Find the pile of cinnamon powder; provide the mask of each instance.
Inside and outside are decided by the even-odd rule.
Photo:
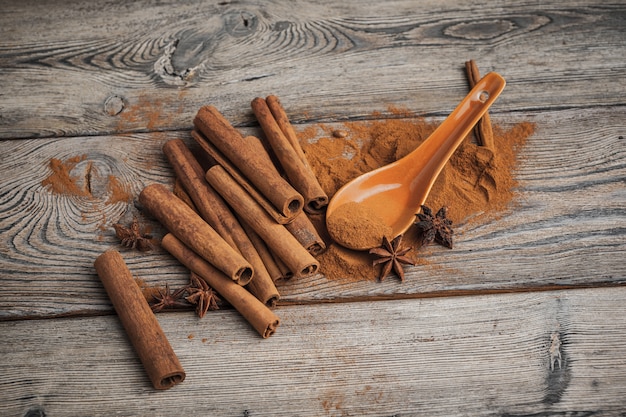
[[[430,193],[426,203],[434,212],[443,206],[448,206],[448,217],[457,225],[476,215],[475,221],[487,221],[510,206],[514,198],[517,183],[513,175],[518,164],[520,151],[536,127],[532,122],[520,122],[507,129],[493,125],[495,149],[491,150],[475,144],[470,135],[456,151],[439,176]],[[383,119],[366,122],[346,122],[339,128],[321,124],[309,127],[299,132],[301,142],[308,159],[322,186],[330,197],[345,183],[362,174],[399,159],[412,151],[435,130],[438,124],[412,115],[409,111],[391,107],[387,110],[397,118]],[[329,279],[364,280],[376,280],[379,270],[371,265],[372,257],[366,252],[358,252],[345,249],[329,241],[327,251],[319,257],[321,272]],[[420,240],[412,227],[404,237],[404,244],[415,248],[407,254],[418,264],[426,263],[419,255]],[[317,224],[325,223],[318,219]],[[373,118],[380,117],[374,113]]]

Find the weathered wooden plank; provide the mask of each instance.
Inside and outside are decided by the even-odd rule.
[[[0,323],[3,341],[0,347],[0,401],[3,415],[24,415],[39,410],[41,415],[101,415],[326,416],[402,416],[585,415],[614,416],[626,406],[626,315],[620,314],[626,301],[626,287],[519,294],[292,306],[276,308],[283,324],[271,338],[263,340],[233,311],[215,311],[200,320],[191,313],[158,314],[159,320],[188,375],[185,382],[163,393],[154,391],[115,316],[8,322]]]
[[[197,107],[208,102],[217,104],[237,126],[254,123],[248,105],[255,95],[278,94],[292,111],[294,122],[366,117],[386,102],[408,107],[422,114],[446,114],[447,104],[457,102],[467,91],[462,71],[464,59],[476,59],[483,71],[498,70],[511,84],[498,106],[508,111],[553,108],[623,105],[623,92],[626,88],[625,45],[623,35],[624,4],[599,1],[499,2],[497,6],[479,6],[473,1],[444,1],[416,4],[411,0],[346,2],[207,2],[190,0],[173,4],[158,2],[108,2],[95,10],[90,1],[47,2],[45,9],[33,1],[3,2],[0,18],[0,138],[103,134],[116,132],[188,129]]]
[[[382,283],[333,281],[319,276],[279,285],[283,303],[300,303],[371,297],[426,296],[459,293],[623,284],[626,276],[625,254],[626,196],[624,185],[626,170],[623,133],[626,128],[621,111],[588,110],[583,118],[577,110],[527,114],[524,119],[536,122],[538,127],[523,153],[524,161],[517,175],[521,182],[520,197],[515,209],[485,223],[468,223],[458,228],[455,249],[428,247],[424,254],[430,265],[408,268],[405,284],[391,278]],[[0,170],[6,176],[0,187],[0,319],[110,311],[110,306],[93,270],[92,261],[107,248],[118,245],[111,224],[118,221],[128,222],[139,213],[131,201],[111,202],[110,174],[135,197],[145,185],[154,182],[172,184],[172,172],[160,149],[167,138],[188,136],[188,132],[163,132],[123,136],[85,137],[48,140],[13,140],[3,142]],[[159,250],[149,253],[123,251],[134,274],[152,284],[184,284],[188,278],[187,271],[165,252]],[[48,164],[51,158],[65,160],[85,154],[85,159],[77,163],[71,173],[79,185],[90,184],[90,195],[57,195],[41,184],[52,172]],[[495,123],[516,122],[521,116],[493,113]],[[140,216],[141,223],[152,227],[156,236],[162,232],[155,221]]]

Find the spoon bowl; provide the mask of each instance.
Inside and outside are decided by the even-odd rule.
[[[460,144],[504,89],[506,81],[499,74],[492,72],[483,77],[453,111],[419,147],[401,159],[360,176],[346,184],[336,192],[329,203],[326,214],[328,230],[332,238],[339,244],[347,248],[357,250],[366,250],[373,247],[370,242],[381,242],[383,236],[374,236],[370,239],[354,239],[355,233],[346,234],[341,231],[347,226],[352,226],[353,231],[364,219],[342,215],[352,224],[339,226],[331,220],[338,217],[348,207],[354,207],[355,203],[359,205],[362,212],[373,213],[381,228],[388,231],[384,234],[390,239],[405,232],[415,221],[416,214],[426,199],[439,173]],[[367,219],[371,224],[373,219]]]

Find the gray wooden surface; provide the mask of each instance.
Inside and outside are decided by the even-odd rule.
[[[617,415],[626,410],[625,234],[626,226],[626,99],[626,6],[621,2],[394,1],[324,2],[107,2],[0,2],[0,371],[0,415],[214,415],[218,416]],[[490,223],[459,225],[455,250],[430,248],[427,266],[409,268],[404,284],[389,278],[384,283],[329,280],[321,275],[280,285],[282,300],[276,310],[283,323],[273,337],[262,341],[233,310],[220,310],[198,321],[191,311],[157,315],[189,375],[184,383],[164,393],[153,391],[116,318],[92,267],[96,256],[117,243],[110,224],[129,220],[137,211],[131,202],[109,203],[108,175],[115,175],[135,195],[153,181],[171,185],[173,172],[159,149],[168,138],[190,140],[191,119],[202,104],[214,104],[243,132],[258,133],[249,104],[255,96],[278,95],[298,130],[319,122],[329,123],[389,116],[388,104],[440,121],[468,91],[462,62],[475,59],[483,73],[494,69],[507,79],[507,87],[491,111],[493,122],[506,126],[526,119],[537,124],[515,177],[520,181],[519,206]],[[187,282],[188,272],[162,250],[146,254],[122,251],[133,273],[150,284]],[[50,174],[49,161],[85,155],[72,172],[89,191],[89,196],[56,195],[40,183]],[[158,235],[163,232],[153,220],[141,218]]]

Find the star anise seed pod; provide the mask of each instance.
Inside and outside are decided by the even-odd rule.
[[[400,280],[404,282],[404,272],[402,264],[414,265],[414,262],[409,258],[405,256],[412,248],[401,248],[402,235],[399,235],[390,242],[385,235],[381,247],[370,249],[369,253],[379,257],[373,261],[372,265],[375,266],[384,262],[379,278],[382,282],[388,274],[393,270]]]
[[[157,288],[157,294],[153,294],[154,302],[150,303],[150,306],[153,312],[155,313],[159,312],[164,309],[189,306],[183,300],[182,302],[182,297],[188,287],[183,287],[175,291],[171,292],[167,283],[166,282],[165,289]]]
[[[188,295],[185,299],[196,306],[196,312],[199,317],[202,318],[208,310],[215,310],[219,309],[217,302],[220,301],[215,291],[202,279],[196,274],[192,272],[191,275],[191,282],[187,289]]]
[[[438,212],[433,216],[431,209],[424,205],[421,205],[422,213],[416,214],[419,220],[413,224],[421,231],[423,243],[429,243],[433,241],[448,248],[452,249],[453,245],[453,238],[452,221],[446,217],[448,208],[445,206],[440,208]]]
[[[152,237],[151,235],[141,233],[139,224],[136,218],[134,218],[130,225],[126,227],[118,223],[112,225],[115,230],[117,238],[120,239],[122,245],[132,249],[137,249],[141,251],[148,251],[154,248],[151,241]]]

